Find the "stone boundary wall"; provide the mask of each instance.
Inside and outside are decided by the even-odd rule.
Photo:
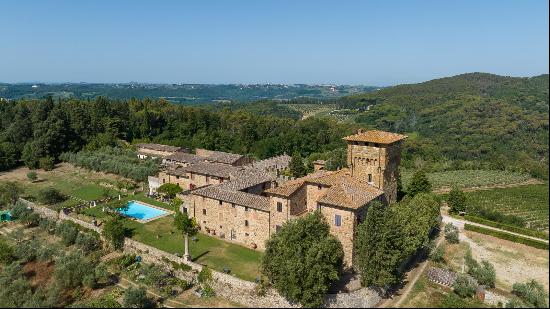
[[[299,308],[299,304],[292,304],[273,289],[269,289],[264,296],[259,296],[256,292],[256,284],[227,274],[212,270],[212,275],[213,279],[211,285],[217,295],[247,306],[254,308],[271,308],[275,307],[284,308]],[[145,262],[159,264],[165,267],[171,267],[163,259],[183,264],[189,265],[192,270],[187,272],[179,271],[173,272],[180,278],[192,282],[196,281],[197,274],[202,270],[203,266],[199,264],[186,261],[182,258],[175,255],[131,239],[125,238],[123,251],[127,253],[134,253],[140,255]],[[325,306],[331,308],[346,307],[367,308],[374,307],[381,299],[378,293],[371,289],[364,288],[350,293],[330,294],[326,296]],[[89,223],[76,218],[65,215],[62,211],[58,212],[23,199],[20,199],[39,214],[50,219],[61,220],[69,220],[84,227],[95,231],[101,234],[101,228]]]

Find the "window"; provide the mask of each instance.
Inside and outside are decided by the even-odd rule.
[[[277,225],[275,226],[276,232],[276,233],[280,231],[281,227],[282,226]]]
[[[206,209],[203,209],[202,211],[203,215],[206,215]]]
[[[235,208],[235,204],[233,203],[231,204],[232,208]]]
[[[368,174],[368,182],[372,182],[372,174]]]
[[[220,205],[224,204],[223,203],[220,199],[219,204]]]
[[[209,176],[207,176],[209,175],[205,176],[206,180],[206,183],[209,184]]]
[[[192,181],[193,180],[195,179],[195,175],[192,173],[190,173],[190,177]]]
[[[318,185],[318,190],[321,190],[322,186],[321,188],[321,185]]]
[[[247,207],[245,207],[245,211],[249,211],[249,208]]]
[[[187,209],[188,208],[182,207],[183,212],[186,213],[188,212]]]
[[[341,226],[341,216],[339,215],[335,215],[335,226]]]
[[[278,212],[282,212],[282,203],[281,202],[277,202],[277,210]]]
[[[163,177],[162,181],[163,185],[165,183],[165,179]]]
[[[249,225],[249,224],[248,220],[245,220],[245,226],[248,227]]]

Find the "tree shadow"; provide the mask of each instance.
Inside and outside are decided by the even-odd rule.
[[[204,252],[193,258],[192,259],[193,262],[197,261],[198,259],[211,252],[208,250]]]

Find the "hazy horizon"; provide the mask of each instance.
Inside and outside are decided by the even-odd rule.
[[[42,2],[22,0],[0,2],[0,11],[7,12],[0,20],[0,28],[5,29],[0,54],[0,81],[7,83],[84,83],[213,84],[322,84],[387,86],[414,83],[472,72],[485,72],[499,75],[524,77],[548,74],[549,42],[547,1],[422,1],[349,1],[338,3],[326,1],[228,2],[211,0],[196,2],[167,1],[157,2],[111,1],[78,2],[62,0]]]

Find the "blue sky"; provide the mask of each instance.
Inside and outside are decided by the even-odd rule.
[[[0,82],[126,82],[209,83],[323,83],[385,85],[418,82],[435,78],[476,71],[515,76],[530,76],[548,73],[549,41],[548,0],[451,1],[410,0],[406,1],[217,1],[50,1],[0,0]]]

